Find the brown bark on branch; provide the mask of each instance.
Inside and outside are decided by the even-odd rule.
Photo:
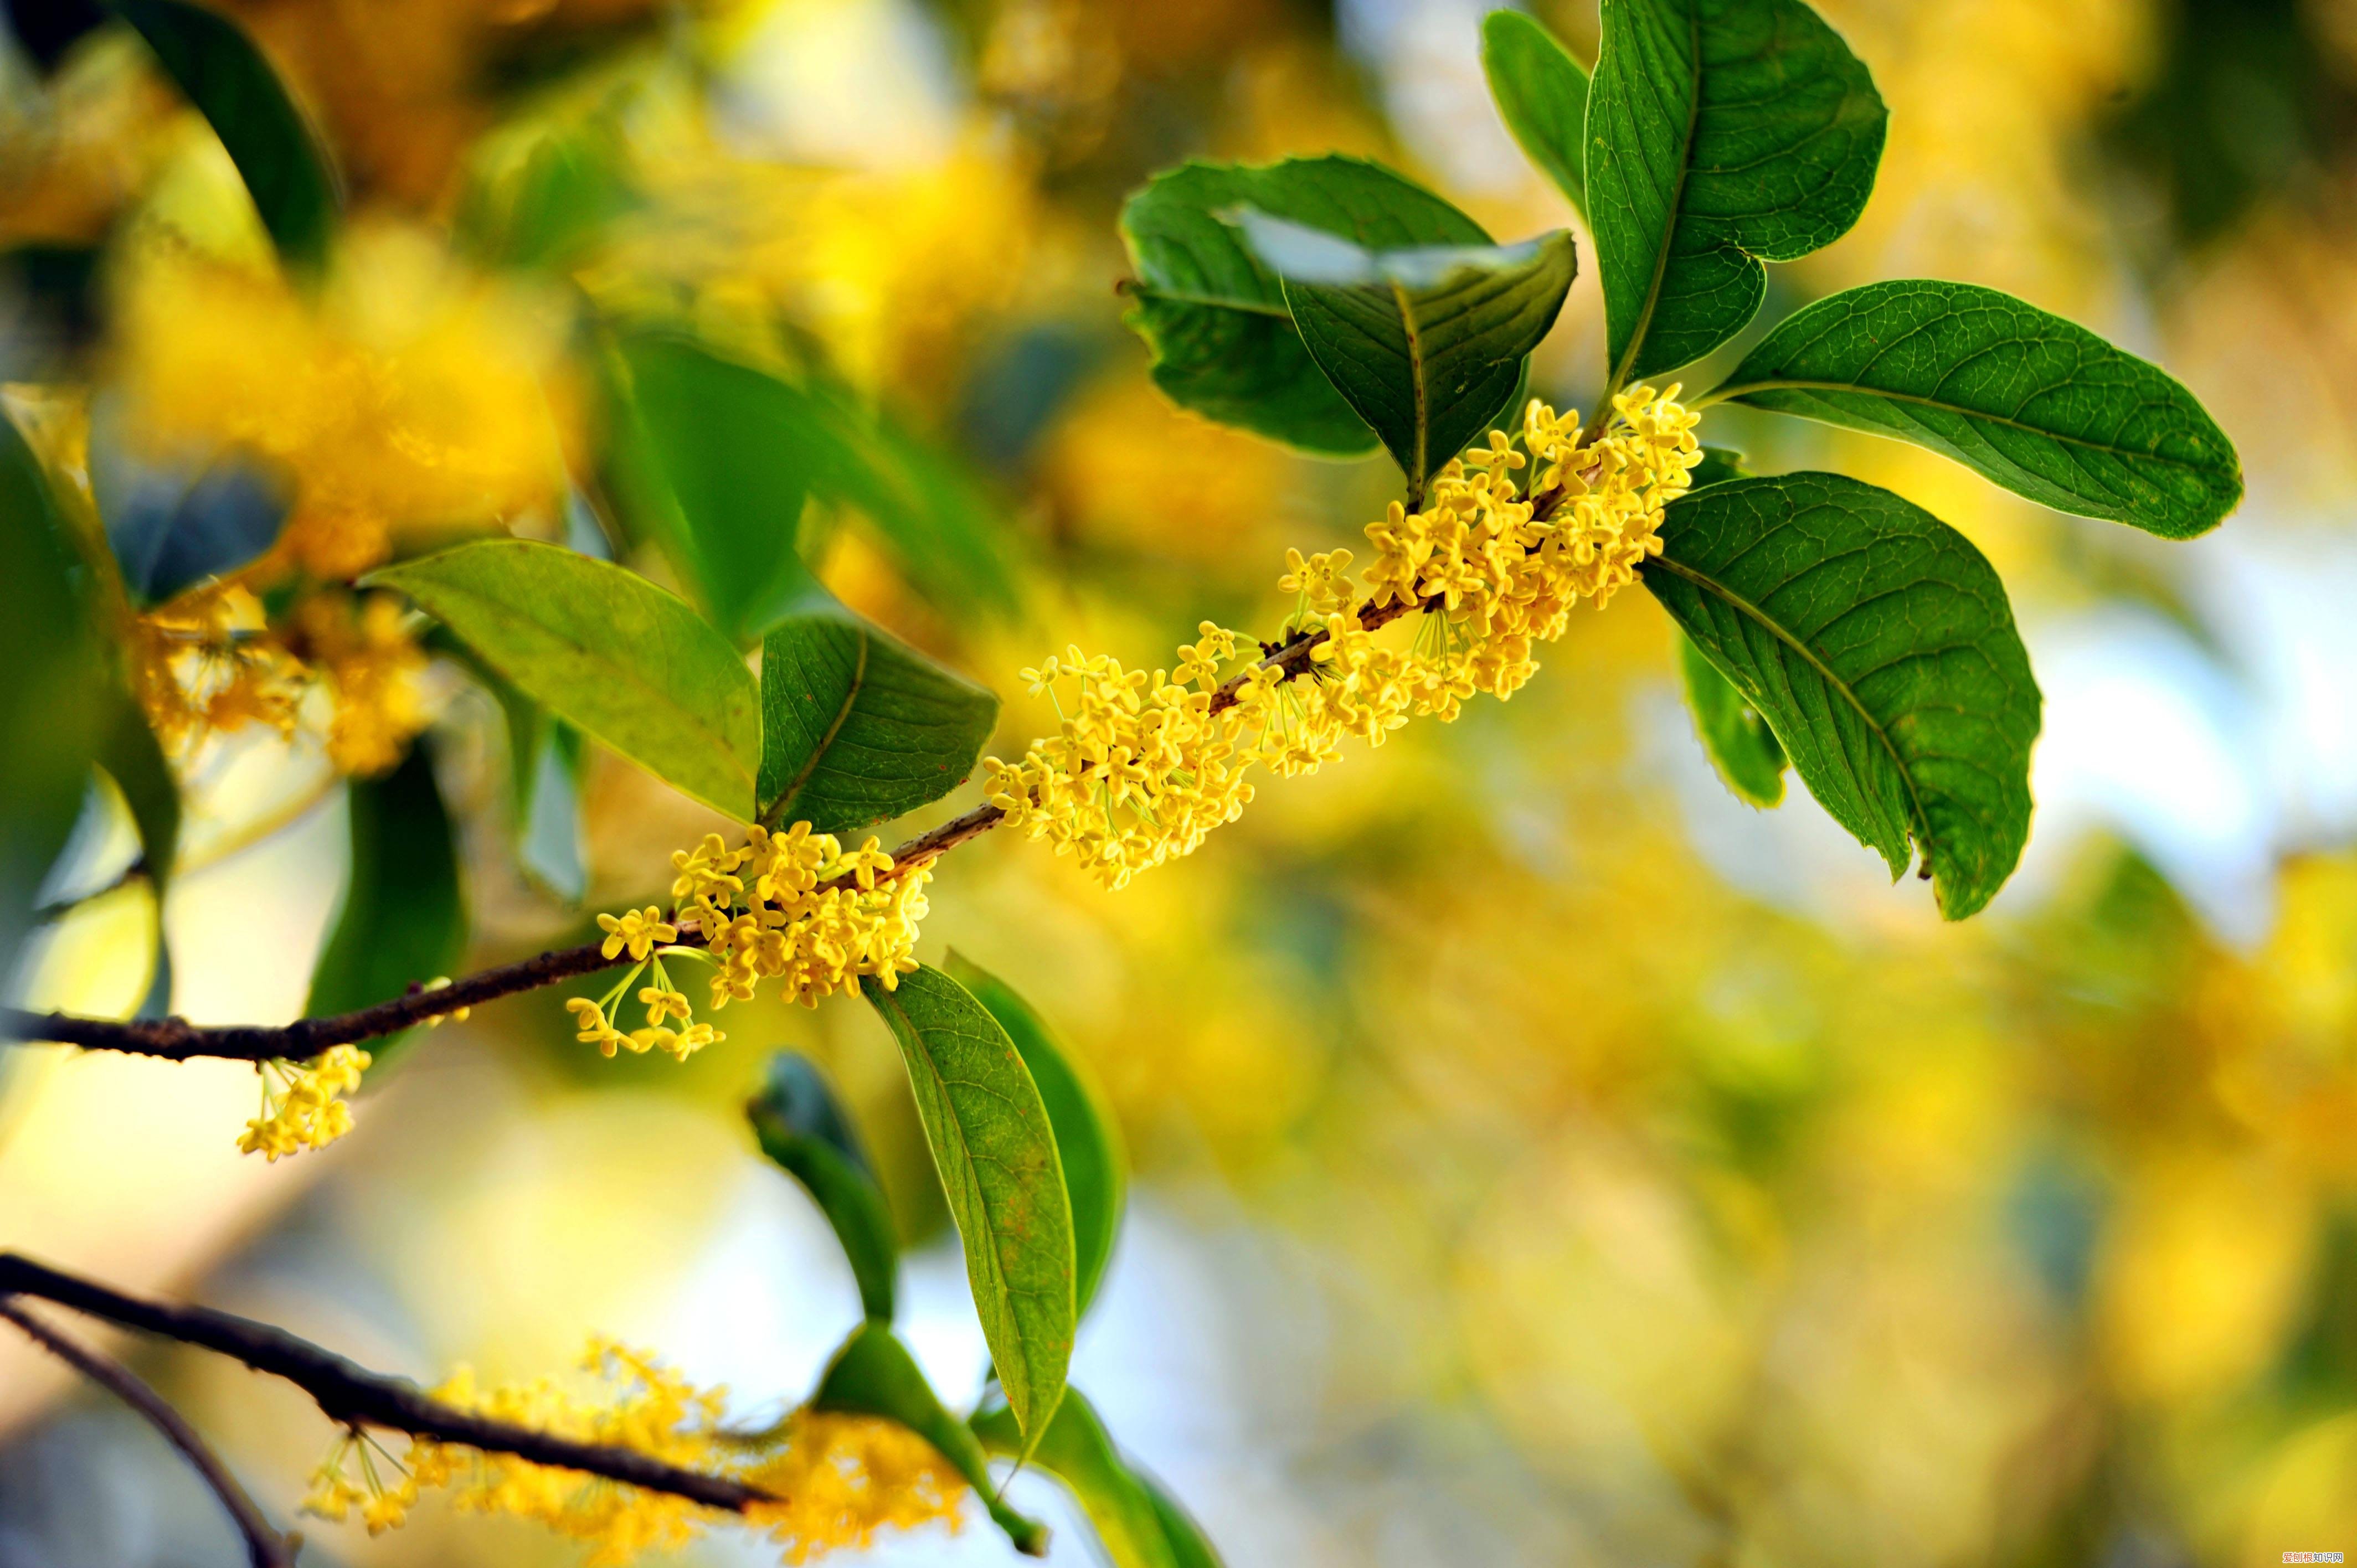
[[[199,1306],[179,1306],[133,1297],[13,1253],[0,1253],[0,1305],[11,1294],[32,1295],[132,1329],[209,1349],[302,1388],[329,1420],[350,1428],[376,1427],[602,1477],[734,1513],[781,1498],[741,1482],[676,1466],[630,1449],[591,1444],[485,1418],[434,1400],[407,1380],[376,1373],[273,1326]]]
[[[199,1474],[227,1511],[245,1541],[252,1568],[292,1568],[296,1551],[287,1539],[279,1535],[236,1478],[178,1411],[126,1367],[77,1342],[5,1296],[0,1296],[0,1315],[52,1354],[114,1395],[149,1423]]]
[[[125,1021],[0,1007],[0,1038],[59,1043],[181,1060],[204,1058],[246,1060],[307,1059],[334,1046],[354,1044],[402,1031],[436,1016],[617,966],[596,941],[478,972],[431,992],[416,985],[400,998],[349,1013],[276,1026],[199,1026],[180,1018]],[[898,870],[921,865],[996,827],[1006,817],[1003,809],[985,804],[903,843],[891,852]],[[1322,628],[1300,633],[1265,653],[1259,665],[1282,669],[1289,680],[1309,672],[1327,633]],[[1428,614],[1442,607],[1437,595],[1420,602],[1397,599],[1360,610],[1361,625],[1372,631],[1413,611]],[[1209,711],[1216,714],[1234,705],[1249,672],[1233,677],[1213,692]],[[1534,519],[1544,521],[1564,496],[1559,487],[1534,498]],[[695,946],[701,937],[683,930],[679,945]],[[849,876],[824,886],[848,886]]]

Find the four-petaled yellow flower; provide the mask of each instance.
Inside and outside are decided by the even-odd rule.
[[[656,944],[676,942],[679,933],[676,926],[662,919],[660,908],[651,906],[642,910],[628,910],[619,918],[602,913],[597,917],[598,927],[608,934],[601,946],[602,955],[608,960],[617,959],[627,950],[633,961],[643,961]]]

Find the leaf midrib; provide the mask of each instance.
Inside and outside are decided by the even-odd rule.
[[[1609,408],[1611,395],[1623,387],[1641,350],[1657,307],[1675,236],[1681,223],[1684,188],[1693,166],[1693,146],[1699,117],[1702,64],[1699,21],[1691,0],[1684,6],[1689,30],[1691,58],[1689,109],[1679,154],[1679,164],[1668,209],[1668,221],[1661,238],[1647,296],[1620,364],[1614,367],[1604,397],[1598,401]]]
[[[785,787],[761,818],[763,827],[774,828],[814,772],[847,721],[864,684],[872,640],[864,628],[854,627],[858,650],[848,687],[835,716],[800,771]]]
[[[914,1041],[928,1075],[946,1112],[944,1119],[976,1197],[976,1221],[986,1243],[983,1248],[995,1292],[1015,1333],[1013,1337],[1024,1358],[1023,1379],[1026,1404],[1029,1405],[1036,1391],[1030,1387],[1029,1348],[1015,1318],[1009,1289],[987,1203],[983,1201],[972,1148],[963,1124],[950,1096],[948,1085],[931,1049],[926,1047],[922,1032],[899,1000],[897,991],[883,991],[879,983],[876,988],[909,1041]],[[1006,1387],[1002,1361],[1000,1383],[1012,1409],[1012,1391]]]
[[[1415,431],[1415,465],[1410,488],[1414,499],[1420,505],[1428,471],[1429,422],[1429,395],[1422,335],[1415,317],[1414,304],[1404,286],[1394,279],[1387,279],[1406,338],[1414,405]]]
[[[1758,606],[1717,580],[1664,555],[1654,558],[1648,565],[1666,570],[1722,600],[1765,628],[1804,659],[1830,688],[1841,693],[1889,756],[1905,788],[1924,861],[1929,864],[1933,845],[1921,794],[1903,757],[1881,723],[1867,710],[1848,682],[1837,676],[1816,653]]]
[[[1923,395],[1898,392],[1855,382],[1775,378],[1718,388],[1704,403],[1737,401],[1757,392],[1799,391],[1867,396],[1938,410],[2063,444],[2082,447],[2122,458],[2159,463],[2198,474],[2213,471],[2211,466],[2159,453],[2120,446],[2031,424],[2012,416],[1986,413]]]

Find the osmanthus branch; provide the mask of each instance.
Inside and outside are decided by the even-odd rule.
[[[178,1060],[210,1058],[253,1061],[309,1058],[332,1047],[358,1043],[408,1029],[443,1015],[615,967],[621,961],[606,957],[598,941],[486,970],[430,991],[415,984],[401,997],[356,1011],[279,1026],[195,1026],[178,1017],[125,1021],[0,1007],[0,1038],[60,1043]],[[905,842],[891,852],[897,872],[922,865],[998,825],[1006,813],[996,806],[984,804]],[[1278,645],[1265,645],[1259,666],[1281,669],[1289,680],[1308,673],[1328,634],[1322,627],[1300,631]],[[1371,631],[1413,612],[1430,613],[1442,607],[1436,595],[1421,601],[1403,599],[1361,608],[1360,624]],[[1209,711],[1215,714],[1234,706],[1251,672],[1245,671],[1223,683],[1212,694]],[[1534,498],[1534,519],[1544,521],[1560,502],[1564,492],[1557,487]],[[702,937],[691,929],[681,932],[679,945],[695,946]],[[846,885],[847,875],[828,886]]]
[[[8,1311],[10,1295],[38,1297],[119,1326],[205,1348],[293,1383],[309,1396],[329,1421],[349,1428],[374,1427],[590,1475],[733,1512],[782,1498],[742,1482],[677,1466],[630,1449],[589,1444],[484,1417],[434,1400],[407,1380],[379,1374],[270,1325],[199,1306],[178,1306],[136,1298],[13,1253],[0,1253],[0,1309],[23,1325],[25,1315]]]
[[[293,1568],[295,1547],[274,1530],[250,1495],[180,1413],[125,1366],[79,1343],[6,1296],[0,1296],[0,1314],[44,1348],[114,1395],[152,1425],[194,1468],[223,1506],[244,1541],[252,1568]]]

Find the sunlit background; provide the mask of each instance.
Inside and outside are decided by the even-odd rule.
[[[2222,531],[2190,546],[2042,511],[1924,452],[1717,408],[1705,434],[1766,471],[1833,465],[1905,494],[1966,532],[2004,574],[2047,701],[2028,859],[1986,917],[1948,927],[1806,799],[1758,813],[1725,790],[1691,736],[1663,615],[1640,593],[1577,623],[1525,693],[1282,786],[1192,858],[1109,895],[1038,846],[992,834],[943,863],[921,955],[956,948],[1019,986],[1090,1063],[1118,1110],[1140,1173],[1130,1219],[1074,1371],[1127,1450],[1184,1498],[1232,1564],[2243,1564],[2357,1545],[2357,5],[2307,0],[1821,0],[1893,106],[1880,185],[1856,232],[1771,278],[1765,323],[1819,293],[1891,275],[1954,277],[2012,290],[2158,360],[2204,400],[2244,455],[2250,498]],[[664,305],[724,342],[791,330],[910,424],[963,452],[994,493],[1020,607],[996,613],[900,569],[860,518],[813,518],[809,546],[843,597],[1006,695],[1002,753],[1042,725],[1014,671],[1069,640],[1148,665],[1202,617],[1267,628],[1284,548],[1346,544],[1387,499],[1388,466],[1311,462],[1173,411],[1121,322],[1120,199],[1169,162],[1350,149],[1395,162],[1512,240],[1573,219],[1505,135],[1480,78],[1477,0],[1092,5],[1075,0],[785,0],[683,10],[629,0],[232,0],[322,124],[361,215],[314,316],[290,327],[176,263],[263,246],[227,156],[122,29],[96,31],[42,73],[43,4],[0,67],[0,247],[146,234],[108,281],[107,386],[169,422],[275,397],[274,332],[397,346],[395,388],[526,515],[560,517],[565,471],[596,438],[593,401],[566,368],[576,301]],[[730,1010],[727,1043],[688,1060],[599,1058],[544,993],[436,1030],[362,1099],[348,1141],[274,1166],[235,1153],[252,1070],[0,1047],[0,1246],[282,1323],[368,1364],[432,1380],[457,1362],[511,1380],[568,1367],[592,1330],[646,1345],[755,1410],[793,1404],[859,1313],[852,1279],[814,1208],[756,1151],[738,1109],[776,1045],[826,1062],[863,1121],[910,1247],[907,1335],[945,1395],[976,1391],[987,1359],[893,1046],[865,1007]],[[320,746],[263,736],[210,755],[167,908],[176,1009],[203,1023],[292,1018],[344,876],[343,791]],[[144,1426],[11,1342],[0,1345],[0,1563],[11,1568],[230,1564],[240,1552],[213,1502]],[[579,939],[584,915],[519,870],[498,714],[451,678],[432,684],[444,791],[463,815],[478,963]],[[282,1520],[330,1434],[302,1397],[216,1359],[137,1352]],[[589,909],[647,902],[707,818],[645,773],[597,755],[584,798]],[[20,985],[39,1004],[124,1013],[147,990],[147,892],[134,884],[52,925]],[[426,1509],[382,1541],[310,1520],[305,1562],[464,1566],[575,1561],[535,1530]],[[454,239],[552,141],[582,162],[554,246],[493,269]],[[1584,274],[1534,367],[1539,388],[1582,405],[1601,383],[1600,296]],[[0,382],[40,382],[55,319],[22,279],[0,304]],[[375,409],[317,418],[304,457],[368,486]],[[888,1539],[888,1563],[1013,1561],[974,1509],[964,1529]],[[94,886],[132,853],[102,814],[76,854]],[[1594,7],[1571,0],[1544,19],[1592,59]],[[724,1529],[683,1562],[775,1560]],[[1050,1483],[1024,1477],[1014,1498],[1069,1520]],[[1090,1560],[1070,1527],[1049,1560]]]

